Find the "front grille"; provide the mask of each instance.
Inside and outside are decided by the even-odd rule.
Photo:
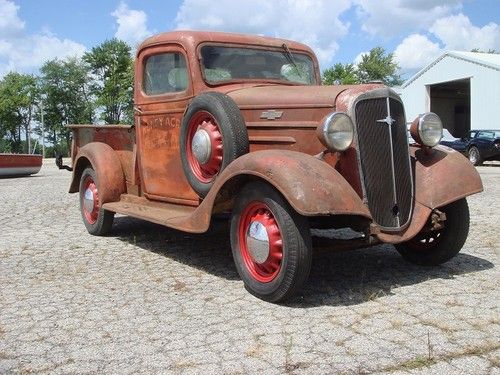
[[[397,229],[405,225],[410,218],[412,207],[412,180],[409,156],[407,134],[403,105],[396,99],[383,97],[385,98],[367,99],[359,101],[355,108],[355,116],[358,136],[359,154],[363,178],[365,196],[374,221],[382,227],[389,229]]]

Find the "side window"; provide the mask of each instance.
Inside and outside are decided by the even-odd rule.
[[[478,138],[487,139],[494,139],[494,132],[479,132],[478,136],[477,136]]]
[[[143,90],[147,95],[156,95],[168,93],[182,92],[188,88],[188,75],[185,58],[181,53],[173,52],[149,56],[146,60],[144,67],[142,80]]]

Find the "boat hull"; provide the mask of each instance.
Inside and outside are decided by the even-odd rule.
[[[26,176],[38,173],[40,171],[42,164],[42,155],[18,154],[0,154],[0,177],[5,177]]]

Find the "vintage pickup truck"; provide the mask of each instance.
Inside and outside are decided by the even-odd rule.
[[[236,267],[247,289],[259,298],[274,302],[283,301],[295,293],[308,278],[312,255],[311,228],[347,228],[357,235],[349,239],[331,239],[330,250],[364,247],[379,243],[392,243],[406,260],[423,265],[435,265],[448,261],[460,251],[468,235],[469,214],[466,196],[482,191],[482,183],[474,167],[459,153],[438,144],[442,134],[442,123],[434,113],[421,114],[411,125],[411,134],[416,143],[409,145],[404,107],[400,98],[393,90],[378,83],[348,86],[322,86],[317,59],[311,49],[297,42],[259,36],[209,32],[175,31],[152,36],[139,47],[135,64],[135,125],[73,125],[72,157],[70,194],[79,192],[82,218],[89,233],[101,236],[110,230],[115,213],[121,213],[187,232],[200,233],[207,231],[215,214],[230,214],[230,241]]]

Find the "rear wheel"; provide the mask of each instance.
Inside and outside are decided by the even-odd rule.
[[[241,191],[237,198],[233,211],[231,222],[231,243],[234,260],[238,271],[248,291],[259,298],[272,302],[277,302],[285,300],[293,295],[304,283],[308,278],[311,265],[312,249],[309,225],[307,219],[299,215],[274,188],[265,183],[259,182],[253,182],[246,185]]]
[[[104,235],[111,229],[114,218],[114,213],[103,209],[99,197],[99,186],[96,173],[90,166],[83,171],[80,181],[79,193],[80,197],[80,207],[83,221],[88,232],[93,235]]]
[[[470,162],[475,166],[481,165],[483,161],[481,157],[480,153],[477,147],[473,146],[469,149],[469,150],[468,154]]]
[[[434,231],[425,228],[422,231],[409,241],[395,245],[396,249],[406,261],[420,265],[429,266],[438,265],[448,261],[458,254],[462,248],[467,238],[469,229],[469,211],[466,199],[464,198],[439,209],[446,214],[446,219],[444,222],[444,228]]]

